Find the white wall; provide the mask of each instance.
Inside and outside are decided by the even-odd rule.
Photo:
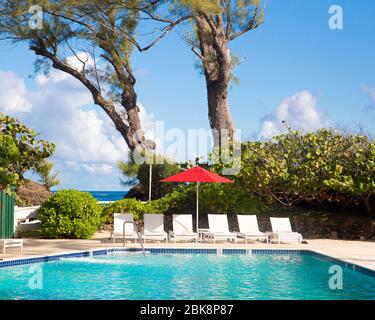
[[[23,223],[21,223],[21,221],[33,219],[36,219],[36,215],[35,211],[41,206],[25,207],[19,207],[15,206],[14,213],[14,224],[15,232],[17,231],[24,230],[26,229],[31,230],[37,227],[38,227],[38,222],[28,223],[29,222]]]

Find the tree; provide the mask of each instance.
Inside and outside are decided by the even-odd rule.
[[[5,190],[17,186],[20,179],[22,179],[25,172],[31,169],[37,169],[42,162],[53,154],[55,149],[55,145],[46,141],[41,139],[37,140],[37,135],[33,130],[28,128],[16,119],[4,115],[0,113],[0,189]]]
[[[207,90],[208,104],[208,115],[216,146],[220,146],[228,140],[233,140],[234,130],[234,125],[231,117],[228,99],[228,90],[230,81],[234,79],[233,70],[239,61],[232,55],[229,47],[229,43],[250,31],[256,29],[263,23],[264,7],[262,0],[210,0],[206,1],[188,0],[181,0],[179,3],[190,11],[194,26],[195,36],[188,40],[192,50],[199,59],[205,76]],[[187,14],[183,9],[181,14]]]
[[[129,154],[129,158],[128,162],[119,161],[119,168],[126,179],[121,181],[124,186],[129,186],[135,188],[130,192],[130,196],[135,196],[144,200],[148,199],[150,165],[146,163],[138,164],[134,161],[132,154]],[[164,184],[159,181],[182,171],[179,165],[159,155],[158,158],[164,161],[157,161],[161,164],[152,164],[152,194],[153,198],[158,199],[164,196],[175,187],[173,184]],[[154,159],[157,157],[155,154]]]
[[[58,178],[59,172],[53,172],[53,167],[54,167],[53,163],[47,161],[43,161],[36,169],[36,171],[39,175],[41,181],[49,192],[51,188],[60,184],[60,180]]]
[[[131,66],[131,55],[135,48],[141,51],[148,50],[167,34],[180,21],[162,20],[155,20],[164,25],[160,34],[155,35],[155,31],[149,33],[154,37],[150,43],[142,47],[137,40],[137,28],[141,20],[150,19],[163,1],[139,0],[97,0],[87,1],[69,0],[59,1],[45,0],[37,2],[43,11],[43,27],[39,29],[32,25],[33,16],[29,14],[30,1],[24,0],[5,0],[0,2],[0,34],[2,39],[18,43],[27,43],[32,51],[37,55],[36,72],[43,70],[47,73],[51,66],[70,75],[82,83],[90,92],[96,105],[100,106],[110,118],[130,149],[151,150],[155,148],[155,142],[146,139],[142,130],[135,87],[136,83],[136,78]],[[78,63],[73,64],[69,58],[73,56]]]
[[[19,156],[19,151],[15,143],[13,138],[9,135],[1,134],[0,137],[0,191],[6,190],[10,186],[14,186],[18,183],[19,175],[13,170],[8,170],[12,167],[11,164],[15,162]]]

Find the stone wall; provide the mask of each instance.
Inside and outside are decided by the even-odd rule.
[[[270,217],[290,217],[293,230],[302,234],[305,239],[331,239],[354,240],[375,240],[375,217],[373,218],[360,216],[353,216],[340,214],[302,213],[298,214],[294,213],[285,214],[267,214],[263,213],[257,215],[259,227],[261,231],[271,231]],[[231,231],[239,231],[236,215],[228,215],[229,227]],[[201,228],[208,228],[208,222],[207,215],[201,213],[199,224]],[[165,215],[165,226],[167,231],[172,229],[172,215]],[[195,213],[193,216],[193,224],[195,227]]]

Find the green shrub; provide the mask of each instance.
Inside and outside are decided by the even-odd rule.
[[[129,198],[131,199],[125,199],[114,202],[107,205],[103,208],[103,220],[107,223],[113,223],[113,213],[130,213],[134,215],[134,220],[138,220],[143,218],[144,213],[164,213],[164,209],[162,206],[158,205],[153,201],[150,203],[144,203],[136,199]]]
[[[199,191],[199,197],[200,213],[223,213],[228,214],[237,213],[257,213],[265,205],[257,195],[250,194],[235,184],[219,184],[201,183]],[[153,206],[156,207],[162,208],[163,212],[175,214],[194,213],[196,209],[196,184],[192,184],[188,186],[181,185],[161,199],[153,201]]]
[[[153,201],[153,207],[159,208],[165,212],[171,213],[188,213],[195,212],[196,200],[196,187],[192,184],[188,186],[186,185],[180,185],[174,190],[162,198],[157,200]]]
[[[66,190],[55,193],[50,199],[46,201],[38,211],[38,217],[41,222],[41,231],[43,235],[48,238],[59,239],[90,239],[94,234],[102,222],[101,219],[102,209],[95,198],[91,194],[74,190]]]

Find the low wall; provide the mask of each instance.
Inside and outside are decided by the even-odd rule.
[[[259,229],[264,232],[272,230],[270,221],[270,217],[289,217],[293,230],[302,234],[305,239],[330,239],[353,240],[375,240],[375,217],[357,216],[330,213],[328,214],[317,213],[289,212],[275,213],[270,214],[266,213],[257,214]],[[239,231],[237,216],[233,214],[228,216],[229,227],[230,231]],[[206,214],[200,214],[199,224],[200,228],[208,228],[208,219]],[[165,217],[165,228],[167,231],[172,230],[172,216],[168,213]],[[195,227],[195,214],[193,214],[193,224]]]

